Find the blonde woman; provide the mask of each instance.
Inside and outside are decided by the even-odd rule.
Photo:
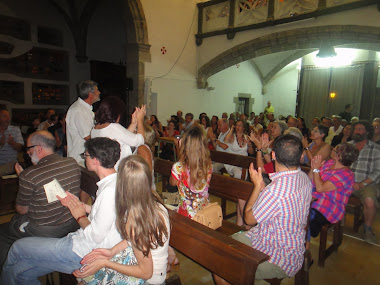
[[[179,161],[172,166],[172,174],[169,181],[172,186],[178,186],[180,197],[180,202],[177,209],[178,213],[191,218],[195,215],[197,211],[201,209],[209,203],[208,195],[208,190],[212,172],[212,166],[205,132],[202,127],[196,124],[190,127],[180,141],[180,150]]]
[[[146,284],[161,284],[165,281],[168,258],[168,246],[170,234],[170,230],[168,213],[155,192],[151,190],[152,180],[151,171],[143,158],[137,155],[132,155],[122,160],[119,167],[116,189],[116,211],[117,217],[116,224],[119,231],[124,240],[110,249],[95,249],[83,258],[81,263],[86,265],[73,273],[76,277],[83,278],[90,276],[84,280],[84,284],[142,284],[147,280]]]

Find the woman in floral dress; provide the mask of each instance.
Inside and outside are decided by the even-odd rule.
[[[172,170],[172,175],[170,178],[170,185],[179,187],[180,201],[177,211],[178,213],[191,218],[201,209],[209,203],[209,198],[208,190],[212,172],[212,166],[205,131],[198,125],[193,125],[184,135],[180,142],[180,157],[178,162],[173,165]]]

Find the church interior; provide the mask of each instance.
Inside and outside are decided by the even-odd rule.
[[[269,100],[273,103],[275,117],[291,115],[304,118],[309,129],[314,117],[332,116],[342,112],[347,104],[353,104],[352,115],[369,122],[380,116],[380,2],[372,0],[149,0],[1,0],[0,5],[0,106],[9,110],[13,125],[24,131],[30,126],[32,118],[48,108],[53,108],[58,113],[65,113],[78,96],[77,85],[80,81],[90,79],[98,83],[101,99],[110,96],[118,96],[125,102],[127,109],[122,125],[128,124],[134,108],[143,104],[147,105],[147,115],[156,115],[163,126],[178,109],[197,117],[202,112],[220,117],[224,113],[238,112],[247,114],[263,112]],[[312,239],[310,251],[314,262],[309,271],[309,284],[380,284],[376,272],[380,264],[380,244],[364,243],[361,233],[353,232],[354,215],[350,212],[345,215],[343,241],[338,250],[330,255],[323,268],[318,266],[319,238]],[[214,284],[210,271],[179,252],[180,268],[167,276],[178,274],[182,284]],[[15,212],[12,204],[17,191],[13,185],[1,185],[1,191],[9,192],[1,198],[0,223],[8,222]],[[378,212],[373,230],[380,240],[380,217]],[[236,203],[227,201],[227,213],[236,212]],[[282,280],[281,284],[294,284],[294,277]],[[162,182],[157,180],[157,191],[163,192]],[[329,230],[328,245],[332,243],[333,231]],[[58,275],[53,273],[54,284],[59,284]],[[211,195],[211,201],[221,202],[220,198]],[[255,281],[255,284],[269,284],[264,281]],[[46,285],[46,276],[40,279]]]

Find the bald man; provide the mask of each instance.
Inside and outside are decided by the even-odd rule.
[[[17,240],[24,237],[61,237],[65,236],[70,232],[77,230],[78,226],[77,222],[72,216],[68,208],[64,206],[57,200],[49,203],[46,195],[44,186],[56,179],[64,190],[68,191],[79,197],[80,185],[80,168],[74,158],[63,158],[54,152],[55,148],[55,138],[47,131],[37,131],[29,136],[26,146],[26,150],[34,165],[24,170],[17,162],[15,168],[16,172],[19,176],[19,189],[16,201],[16,209],[17,213],[10,222],[0,225],[0,269],[6,259],[8,251],[12,244]]]

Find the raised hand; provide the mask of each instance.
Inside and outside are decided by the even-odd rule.
[[[78,197],[74,195],[67,191],[66,192],[67,196],[64,198],[62,198],[57,195],[57,198],[60,200],[61,204],[69,209],[72,215],[75,219],[78,219],[80,217],[85,215],[86,213],[85,205],[80,201]]]
[[[303,147],[306,148],[309,146],[309,141],[308,143],[307,137],[303,137],[302,142]]]
[[[261,141],[253,131],[252,130],[249,137],[248,137],[255,145],[258,149],[261,149],[262,148]]]
[[[265,188],[265,184],[263,180],[261,167],[258,168],[258,171],[255,170],[252,162],[249,169],[249,171],[251,180],[254,184],[255,186],[259,185],[260,187],[260,191],[261,191]]]
[[[314,169],[319,169],[323,164],[322,157],[321,155],[317,155],[313,157],[311,161],[311,168]]]
[[[14,166],[17,175],[19,176],[22,171],[24,170],[22,166],[17,162],[15,165],[15,168]]]

